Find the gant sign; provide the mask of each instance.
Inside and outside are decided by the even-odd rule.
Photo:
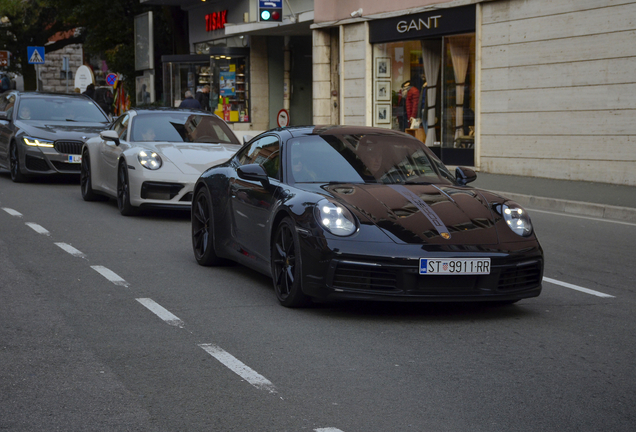
[[[379,43],[406,40],[422,39],[457,34],[474,32],[476,27],[476,10],[475,5],[461,6],[463,7],[436,9],[432,11],[409,15],[369,21],[369,35],[371,43]]]
[[[397,32],[402,33],[408,32],[412,30],[416,30],[418,31],[424,29],[438,28],[439,24],[439,19],[441,19],[443,15],[436,15],[426,18],[427,19],[420,18],[416,21],[415,19],[410,20],[410,24],[408,21],[399,21],[397,24]]]

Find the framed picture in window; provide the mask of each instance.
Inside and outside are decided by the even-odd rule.
[[[375,104],[375,124],[389,124],[391,120],[391,106],[389,103],[384,104]]]
[[[375,78],[391,78],[391,65],[389,57],[379,57],[375,59]]]
[[[377,80],[375,83],[375,97],[376,101],[390,101],[391,97],[391,82],[388,80]]]

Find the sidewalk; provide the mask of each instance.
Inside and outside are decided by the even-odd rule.
[[[599,218],[603,218],[627,222],[636,223],[636,186],[625,186],[581,181],[559,180],[541,178],[506,175],[477,172],[477,180],[468,185],[498,192],[526,207]]]

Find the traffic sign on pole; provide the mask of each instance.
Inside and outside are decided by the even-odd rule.
[[[27,47],[27,55],[29,64],[45,64],[45,52],[44,47]]]

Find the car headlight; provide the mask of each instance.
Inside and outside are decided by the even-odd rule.
[[[154,152],[146,151],[143,150],[138,153],[138,158],[140,163],[143,167],[151,170],[155,170],[159,169],[162,165],[162,159],[158,154]]]
[[[497,206],[497,212],[501,214],[509,227],[513,232],[521,236],[526,237],[532,234],[532,230],[533,230],[529,215],[519,204],[511,201],[505,203]]]
[[[337,203],[324,199],[317,203],[314,212],[316,218],[321,226],[331,233],[338,236],[347,236],[353,234],[357,229],[354,217],[348,209]]]
[[[23,137],[23,141],[24,141],[26,145],[30,146],[39,147],[45,147],[51,148],[55,147],[53,141],[47,140],[28,137]]]

